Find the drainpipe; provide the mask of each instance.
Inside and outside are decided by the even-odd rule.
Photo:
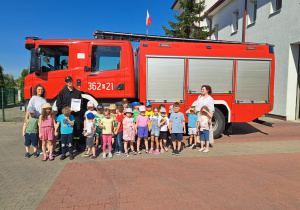
[[[246,23],[247,9],[247,0],[245,0],[245,4],[244,15],[244,20],[243,29],[243,33],[242,42],[245,42],[246,30]]]

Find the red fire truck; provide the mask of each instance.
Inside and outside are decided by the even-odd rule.
[[[275,63],[274,56],[274,46],[267,44],[245,43],[222,41],[187,39],[110,32],[96,31],[92,40],[67,39],[45,40],[34,37],[28,38],[25,43],[25,48],[31,51],[30,74],[26,77],[24,92],[26,100],[31,98],[34,86],[40,83],[46,88],[46,100],[55,103],[58,94],[65,84],[64,80],[65,76],[73,76],[74,86],[82,92],[84,99],[104,104],[121,102],[121,98],[127,98],[131,101],[152,102],[154,106],[164,104],[167,109],[176,101],[180,102],[182,112],[192,105],[201,93],[201,86],[205,84],[212,86],[215,109],[213,122],[214,136],[218,138],[224,130],[226,125],[236,122],[249,122],[272,110],[273,106]],[[139,45],[134,53],[130,41],[139,41]]]

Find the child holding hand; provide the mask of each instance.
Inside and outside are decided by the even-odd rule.
[[[150,117],[151,124],[152,124],[150,128],[149,127],[149,131],[151,131],[151,148],[149,152],[150,153],[154,152],[153,151],[154,143],[154,139],[156,143],[156,150],[154,154],[157,155],[160,153],[159,150],[159,144],[158,140],[160,135],[160,129],[161,125],[163,125],[166,121],[166,119],[162,119],[161,115],[158,115],[159,111],[159,109],[158,107],[154,107],[153,110],[154,114],[151,116]]]
[[[140,106],[139,108],[140,114],[136,119],[136,125],[135,127],[137,135],[138,133],[137,146],[137,153],[140,154],[141,154],[140,147],[141,139],[144,138],[145,145],[146,149],[145,152],[148,153],[148,127],[150,127],[150,122],[148,116],[145,115],[146,108],[144,107],[146,106]]]
[[[96,151],[94,145],[94,117],[93,113],[88,113],[86,117],[87,118],[86,127],[86,131],[84,135],[86,138],[86,143],[88,147],[87,152],[87,153],[83,155],[83,157],[87,157],[91,156],[89,154],[92,149],[93,157],[92,155],[91,160],[95,160],[96,158]]]
[[[190,136],[189,141],[189,145],[188,143],[187,148],[192,148],[194,150],[196,149],[197,141],[197,136],[196,138],[197,130],[197,124],[198,116],[196,115],[195,106],[191,106],[190,109],[187,110],[186,113],[188,117],[188,132]],[[193,140],[194,138],[194,142],[193,144]]]
[[[48,103],[45,103],[42,107],[42,113],[39,118],[40,118],[39,123],[39,136],[42,141],[43,159],[41,160],[45,161],[47,160],[46,147],[47,140],[48,140],[49,150],[49,159],[50,161],[54,160],[53,153],[53,146],[52,142],[54,139],[54,126],[56,125],[54,115],[52,110],[52,106]]]
[[[114,120],[110,115],[110,110],[106,108],[103,112],[104,116],[105,117],[101,120],[100,127],[103,128],[103,157],[101,158],[105,159],[106,157],[106,146],[108,143],[109,154],[109,158],[111,158],[113,157],[111,152],[112,150],[112,136],[114,129]]]
[[[129,157],[128,150],[128,141],[130,145],[130,147],[132,152],[131,153],[135,155],[136,155],[136,152],[134,150],[133,143],[135,139],[135,126],[134,119],[132,116],[132,110],[131,108],[127,108],[125,112],[125,117],[123,120],[123,138],[124,142],[125,156],[128,157]]]
[[[60,126],[61,140],[62,154],[60,158],[60,160],[64,160],[66,156],[66,148],[68,145],[70,157],[69,155],[70,160],[72,160],[74,159],[73,152],[73,128],[75,119],[73,115],[71,114],[71,110],[69,107],[65,107],[62,111],[62,114],[58,116],[56,126],[56,130],[55,135],[58,135],[58,129]],[[61,127],[60,125],[61,123]]]
[[[209,152],[209,123],[212,117],[212,115],[210,112],[208,107],[207,106],[203,106],[200,111],[200,116],[198,120],[198,131],[200,130],[201,148],[197,151],[202,152],[206,153]],[[206,149],[204,149],[204,144],[206,141]]]
[[[23,127],[23,137],[25,137],[25,143],[24,143],[26,151],[25,156],[25,158],[29,158],[30,154],[29,153],[30,149],[30,145],[32,145],[34,149],[34,153],[33,154],[35,158],[39,155],[37,154],[38,136],[38,128],[39,118],[35,117],[35,115],[36,111],[34,107],[28,107],[29,119],[28,117],[29,122],[28,126],[25,121]]]

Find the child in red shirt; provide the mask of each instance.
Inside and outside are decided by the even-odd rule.
[[[124,118],[123,111],[123,106],[118,106],[116,109],[116,115],[117,113],[116,121],[117,119],[117,124],[115,132],[115,150],[115,154],[117,155],[121,155],[123,151],[123,142],[122,144],[123,136],[123,126],[122,122]]]

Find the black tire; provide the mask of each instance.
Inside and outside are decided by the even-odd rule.
[[[223,132],[225,128],[225,118],[223,114],[219,109],[215,107],[215,111],[213,116],[212,123],[213,129],[214,139],[219,138]]]

